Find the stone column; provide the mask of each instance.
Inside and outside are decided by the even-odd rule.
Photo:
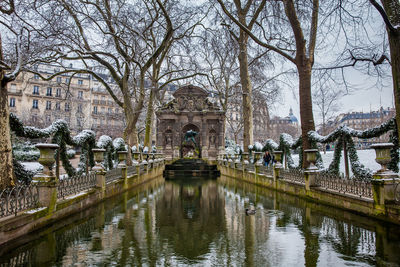
[[[274,152],[275,160],[278,162],[274,165],[273,170],[273,174],[274,186],[276,189],[277,185],[277,181],[279,180],[281,169],[283,169],[283,165],[281,164],[282,152],[283,151],[274,151],[273,154]]]
[[[103,162],[105,149],[92,149],[92,150],[94,154],[94,159],[96,163],[94,167],[92,169],[96,174],[96,186],[100,192],[100,197],[103,198],[105,197],[105,179],[106,171],[105,171],[103,166],[101,163]]]
[[[127,177],[127,172],[126,157],[128,152],[126,151],[119,151],[117,152],[119,160],[118,168],[122,169],[121,170],[121,174],[122,178],[124,181],[124,188],[125,190],[128,186]]]
[[[395,201],[395,193],[396,187],[400,182],[399,175],[390,170],[385,166],[390,162],[391,158],[390,155],[390,151],[393,146],[393,143],[383,143],[381,144],[375,144],[370,147],[374,148],[376,152],[376,162],[381,165],[381,169],[373,174],[372,185],[373,196],[374,202],[374,207],[378,214],[382,214],[386,213],[385,204],[387,204]]]
[[[55,162],[54,154],[55,150],[60,147],[56,144],[37,144],[36,146],[40,151],[40,155],[39,162],[43,167],[43,171],[37,174],[33,178],[32,183],[37,185],[38,191],[38,201],[39,206],[44,207],[48,207],[48,212],[51,213],[55,210],[57,199],[57,192],[58,180],[53,171],[53,166]]]
[[[306,153],[306,160],[310,163],[308,167],[304,172],[305,176],[305,185],[306,191],[310,191],[312,186],[313,187],[317,186],[317,180],[316,180],[318,173],[319,172],[318,167],[315,166],[316,158],[316,154],[318,151],[318,149],[308,149],[303,151]]]

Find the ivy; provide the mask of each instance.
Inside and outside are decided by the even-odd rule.
[[[43,138],[52,138],[50,142],[60,145],[56,152],[56,158],[58,154],[65,170],[70,177],[77,173],[76,171],[69,162],[67,151],[67,145],[74,146],[80,146],[82,149],[80,160],[78,167],[78,171],[81,172],[85,171],[87,163],[91,166],[94,166],[94,161],[92,149],[95,147],[95,133],[90,130],[84,130],[77,135],[72,137],[67,123],[63,120],[58,120],[54,122],[48,127],[43,129],[39,129],[35,127],[25,126],[23,124],[15,114],[10,113],[10,129],[19,137],[23,137],[32,139]],[[15,173],[19,179],[30,179],[33,177],[26,176],[22,176],[19,174]],[[14,165],[17,170],[19,166]]]
[[[352,171],[356,179],[368,180],[372,178],[372,171],[360,163],[355,145],[352,137],[363,139],[369,139],[380,136],[390,131],[390,141],[395,145],[391,150],[391,161],[388,165],[389,169],[395,172],[399,171],[398,165],[399,161],[399,142],[395,117],[383,123],[373,128],[361,131],[359,130],[355,130],[346,126],[340,126],[327,136],[322,136],[315,131],[311,131],[307,134],[312,148],[317,148],[319,143],[323,144],[332,143],[336,143],[333,160],[325,171],[339,176],[339,169],[341,157],[341,153],[345,143],[348,153]],[[249,152],[256,151],[268,151],[273,152],[277,150],[281,150],[289,168],[295,168],[291,154],[292,149],[293,150],[299,149],[299,164],[297,168],[301,167],[303,162],[303,158],[302,139],[301,135],[295,142],[290,134],[282,133],[279,139],[279,145],[271,139],[266,140],[264,146],[261,150],[258,145],[254,144],[249,146]],[[323,164],[321,155],[318,151],[316,164],[321,171],[323,168]]]
[[[112,138],[106,135],[101,135],[97,143],[97,147],[100,148],[104,149],[106,150],[105,154],[104,167],[109,170],[112,169],[113,169],[113,157],[117,156],[115,152],[115,156],[114,154],[114,147]]]

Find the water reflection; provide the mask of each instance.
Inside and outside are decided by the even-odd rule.
[[[28,237],[33,241],[22,240],[0,248],[0,266],[161,266],[191,265],[198,266],[337,266],[350,265],[354,266],[379,265],[397,266],[400,261],[400,234],[397,226],[384,224],[370,219],[305,201],[298,198],[222,177],[217,182],[214,180],[166,181],[159,179],[114,199],[105,202],[82,213],[63,220],[45,231]],[[256,216],[246,216],[244,210],[249,207],[257,209]]]

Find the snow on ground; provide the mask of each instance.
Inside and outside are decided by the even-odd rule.
[[[366,150],[357,150],[357,152],[359,159],[360,163],[362,164],[373,171],[379,170],[380,169],[380,165],[375,161],[375,156],[376,158],[375,151],[372,149],[368,149]],[[325,168],[328,168],[333,159],[334,151],[327,151],[325,155],[322,151],[321,154]],[[343,158],[344,158],[343,154],[343,150],[342,153],[340,165],[340,170],[343,174],[345,169],[344,164]],[[298,154],[296,154],[292,156],[295,164],[297,167],[299,158],[298,159]],[[351,167],[349,163],[350,176],[351,175],[352,175]]]
[[[27,170],[36,172],[37,171],[42,169],[43,168],[41,164],[37,162],[21,162],[21,163],[24,167]]]

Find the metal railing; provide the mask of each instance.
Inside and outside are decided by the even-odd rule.
[[[111,182],[122,178],[122,172],[120,168],[117,168],[110,170],[106,172],[105,179],[106,183],[110,183]]]
[[[372,189],[372,185],[370,181],[359,180],[355,179],[346,179],[340,178],[336,175],[327,173],[326,172],[322,172],[317,175],[316,179],[316,183],[319,187],[330,190],[336,191],[343,194],[350,194],[355,196],[368,198],[372,199],[373,197]]]
[[[38,201],[38,190],[36,185],[31,184],[29,185],[20,185],[0,191],[0,217],[3,217],[11,215],[17,215],[17,212],[37,207]]]
[[[96,173],[90,171],[88,175],[84,174],[80,174],[70,177],[62,179],[59,182],[57,193],[57,197],[60,198],[64,198],[71,195],[76,194],[82,191],[92,188],[96,186]]]
[[[301,184],[305,184],[305,181],[304,170],[298,169],[281,169],[280,174],[280,178],[283,180],[289,181],[289,182]]]
[[[128,177],[133,175],[136,174],[136,166],[128,166],[127,169],[127,175]]]
[[[272,165],[271,167],[264,166],[260,166],[259,168],[259,172],[262,174],[269,175],[267,176],[272,176],[273,174],[273,169]]]

